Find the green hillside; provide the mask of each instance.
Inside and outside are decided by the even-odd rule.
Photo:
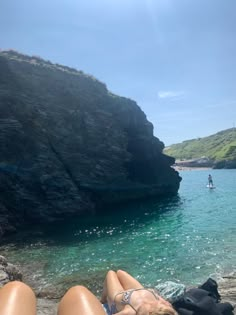
[[[174,157],[178,160],[182,160],[197,159],[203,157],[208,158],[212,160],[214,165],[218,167],[226,167],[226,164],[229,164],[235,168],[236,162],[236,128],[233,128],[221,131],[213,135],[207,137],[189,140],[185,141],[181,143],[172,145],[164,149],[164,153],[170,156]]]

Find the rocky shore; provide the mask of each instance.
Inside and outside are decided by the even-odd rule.
[[[221,296],[223,302],[230,302],[234,306],[236,306],[236,272],[231,272],[233,273],[223,276],[218,282],[218,290]],[[19,281],[24,281],[24,278],[19,268],[8,262],[6,258],[0,255],[0,288],[5,284],[10,281],[18,280]],[[37,300],[37,315],[57,315],[57,308],[59,300],[59,297],[53,298],[50,293],[46,294],[47,293],[42,294],[42,292],[36,292]]]
[[[185,171],[200,170],[210,170],[213,168],[205,167],[192,167],[184,166],[174,165],[172,166],[176,171],[180,172],[178,171]]]

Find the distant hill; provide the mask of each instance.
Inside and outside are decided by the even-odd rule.
[[[172,145],[164,149],[164,153],[175,158],[177,160],[183,161],[186,160],[192,160],[191,163],[194,164],[198,163],[205,164],[205,166],[210,166],[214,168],[236,168],[236,128],[232,128],[225,130],[221,131],[213,135],[207,137],[194,139],[185,141],[181,143]]]

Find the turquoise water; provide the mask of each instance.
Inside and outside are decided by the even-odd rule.
[[[21,265],[28,282],[39,288],[43,288],[49,285],[67,287],[79,282],[102,282],[107,269],[125,269],[140,280],[144,285],[154,285],[163,280],[179,281],[186,284],[196,284],[200,283],[210,276],[217,277],[225,273],[235,270],[236,264],[236,170],[211,170],[216,189],[212,190],[206,189],[208,170],[192,170],[179,172],[183,179],[181,185],[178,196],[160,201],[152,201],[114,208],[115,214],[111,215],[109,211],[99,219],[94,217],[82,222],[74,221],[60,226],[47,228],[42,233],[38,233],[33,237],[26,233],[22,234],[4,246],[0,247],[0,253],[5,256],[13,263]]]

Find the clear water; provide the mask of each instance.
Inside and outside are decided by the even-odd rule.
[[[146,285],[154,285],[161,281],[170,280],[192,285],[201,283],[211,276],[216,277],[235,270],[236,264],[236,170],[211,170],[216,189],[210,190],[206,187],[208,170],[192,170],[179,172],[183,179],[181,185],[178,196],[167,200],[145,202],[114,208],[99,218],[94,217],[78,222],[74,221],[63,225],[46,227],[42,233],[35,231],[34,236],[27,232],[18,236],[0,248],[0,253],[5,256],[13,263],[20,265],[23,269],[26,281],[38,289],[50,287],[65,289],[76,283],[81,283],[91,285],[101,285],[107,269],[125,269]]]

